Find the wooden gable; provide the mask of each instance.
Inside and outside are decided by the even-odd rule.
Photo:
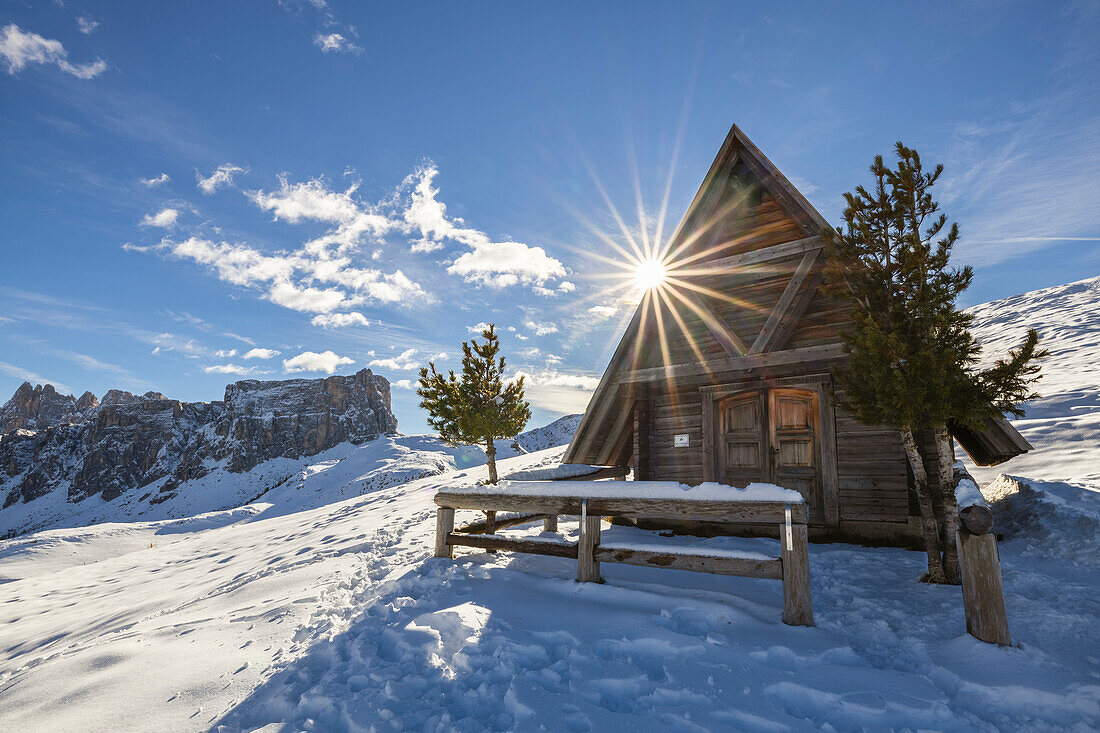
[[[648,384],[676,379],[691,382],[717,373],[738,372],[813,358],[830,358],[841,355],[839,329],[846,321],[846,310],[820,294],[822,258],[820,233],[828,226],[823,218],[738,128],[734,125],[666,249],[665,261],[669,274],[668,287],[645,294],[599,385],[565,457],[565,462],[607,464],[625,460],[632,453],[630,411],[637,394]]]

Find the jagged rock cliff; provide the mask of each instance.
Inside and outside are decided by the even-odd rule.
[[[359,443],[397,430],[397,422],[390,408],[389,381],[365,369],[351,376],[264,382],[250,379],[226,386],[224,400],[205,403],[185,403],[152,391],[140,396],[111,389],[99,403],[89,392],[77,399],[70,395],[59,395],[51,385],[32,387],[28,382],[20,386],[11,400],[0,409],[0,484],[4,507],[33,500],[64,486],[68,502],[80,502],[95,495],[108,502],[132,491],[153,504],[172,497],[183,482],[203,476],[219,466],[230,472],[244,472],[271,458],[297,458],[318,453],[343,442]]]

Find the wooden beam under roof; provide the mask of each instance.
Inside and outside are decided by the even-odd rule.
[[[719,275],[737,268],[805,254],[823,249],[824,243],[819,235],[804,238],[720,258],[692,263],[683,266],[683,273],[678,271],[675,263],[671,263],[669,274],[674,277],[689,277]]]
[[[741,357],[749,353],[747,347],[738,335],[726,326],[712,310],[698,297],[690,291],[683,289],[677,289],[673,295],[683,301],[701,320],[718,343],[731,358]]]
[[[762,367],[836,360],[845,357],[844,344],[827,344],[794,349],[757,354],[750,354],[742,357],[720,361],[713,361],[705,364],[687,363],[639,369],[621,373],[619,380],[621,384],[656,381],[667,378],[716,373],[743,371]]]
[[[800,299],[804,288],[812,278],[812,274],[820,255],[820,251],[810,251],[804,255],[748,353],[757,354],[783,346],[777,343],[777,338],[781,331],[791,332],[795,322],[801,318],[809,299],[804,298]],[[802,306],[801,311],[795,307],[796,301]]]

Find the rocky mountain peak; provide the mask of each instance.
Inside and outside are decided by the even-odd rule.
[[[69,395],[60,396],[52,386],[21,385],[11,400],[0,409],[0,495],[5,506],[31,501],[63,486],[70,503],[98,495],[107,502],[139,488],[152,504],[173,497],[183,482],[204,476],[219,465],[231,472],[245,472],[270,459],[310,456],[345,442],[359,443],[397,431],[397,420],[391,411],[389,381],[365,369],[353,375],[277,381],[244,380],[226,386],[223,401],[189,403],[171,399],[156,391],[139,395],[110,389],[99,403],[89,391],[78,400]]]
[[[76,410],[81,411],[98,406],[99,402],[96,396],[91,391],[86,391],[76,402]]]
[[[142,395],[135,395],[129,392],[116,389],[110,389],[104,396],[100,404],[106,405],[132,404],[146,400],[159,400],[168,399],[165,395],[159,392],[149,391]]]
[[[0,434],[18,429],[39,430],[64,422],[67,417],[77,412],[76,399],[71,395],[60,395],[52,384],[32,386],[30,382],[24,382],[16,390],[12,398],[0,408]]]

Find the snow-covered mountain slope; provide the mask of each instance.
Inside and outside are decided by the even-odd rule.
[[[1015,647],[999,649],[965,635],[960,589],[918,584],[924,557],[902,549],[813,544],[809,556],[816,627],[787,627],[780,622],[780,583],[604,563],[605,584],[577,584],[572,560],[460,550],[453,561],[432,559],[436,490],[481,479],[483,466],[446,466],[442,473],[383,486],[403,464],[402,480],[422,469],[435,448],[396,436],[391,445],[338,446],[290,469],[293,476],[247,506],[180,519],[51,530],[0,542],[0,730],[361,731],[418,730],[812,730],[1080,731],[1100,729],[1100,484],[1095,475],[1100,453],[1095,431],[1095,331],[1090,324],[1096,285],[1092,280],[979,307],[979,334],[999,352],[1034,323],[1054,350],[1039,404],[1020,425],[1037,450],[1002,467],[1019,478],[1000,478],[984,487],[997,515],[1006,600]],[[770,539],[667,537],[614,526],[609,537],[775,553]],[[501,475],[555,466],[565,449],[559,447],[501,460]],[[562,518],[562,531],[575,537],[576,521]],[[535,524],[507,532],[538,534]],[[459,512],[459,523],[476,518],[475,512]]]
[[[432,436],[387,435],[358,445],[344,442],[316,455],[299,458],[272,458],[245,472],[232,472],[225,461],[206,464],[207,474],[180,483],[169,499],[157,501],[158,490],[167,478],[162,478],[146,486],[141,494],[130,492],[109,501],[99,496],[89,497],[78,503],[69,502],[64,491],[53,491],[31,502],[15,504],[0,511],[0,536],[22,532],[28,527],[41,528],[73,527],[106,523],[176,519],[243,506],[261,498],[285,511],[294,511],[318,506],[463,466],[484,464],[484,453],[478,448],[450,448]],[[318,483],[316,476],[338,476],[339,480],[333,479]]]
[[[1003,356],[1022,339],[1028,327],[1036,328],[1041,336],[1041,345],[1050,351],[1050,356],[1043,364],[1043,377],[1036,388],[1042,398],[1028,404],[1025,417],[1014,424],[1036,449],[993,469],[978,470],[977,477],[989,481],[998,473],[1008,472],[1057,480],[1081,481],[1100,486],[1100,365],[1100,276],[1065,285],[1035,291],[987,303],[970,309],[976,318],[973,332],[981,343],[987,360]]]

